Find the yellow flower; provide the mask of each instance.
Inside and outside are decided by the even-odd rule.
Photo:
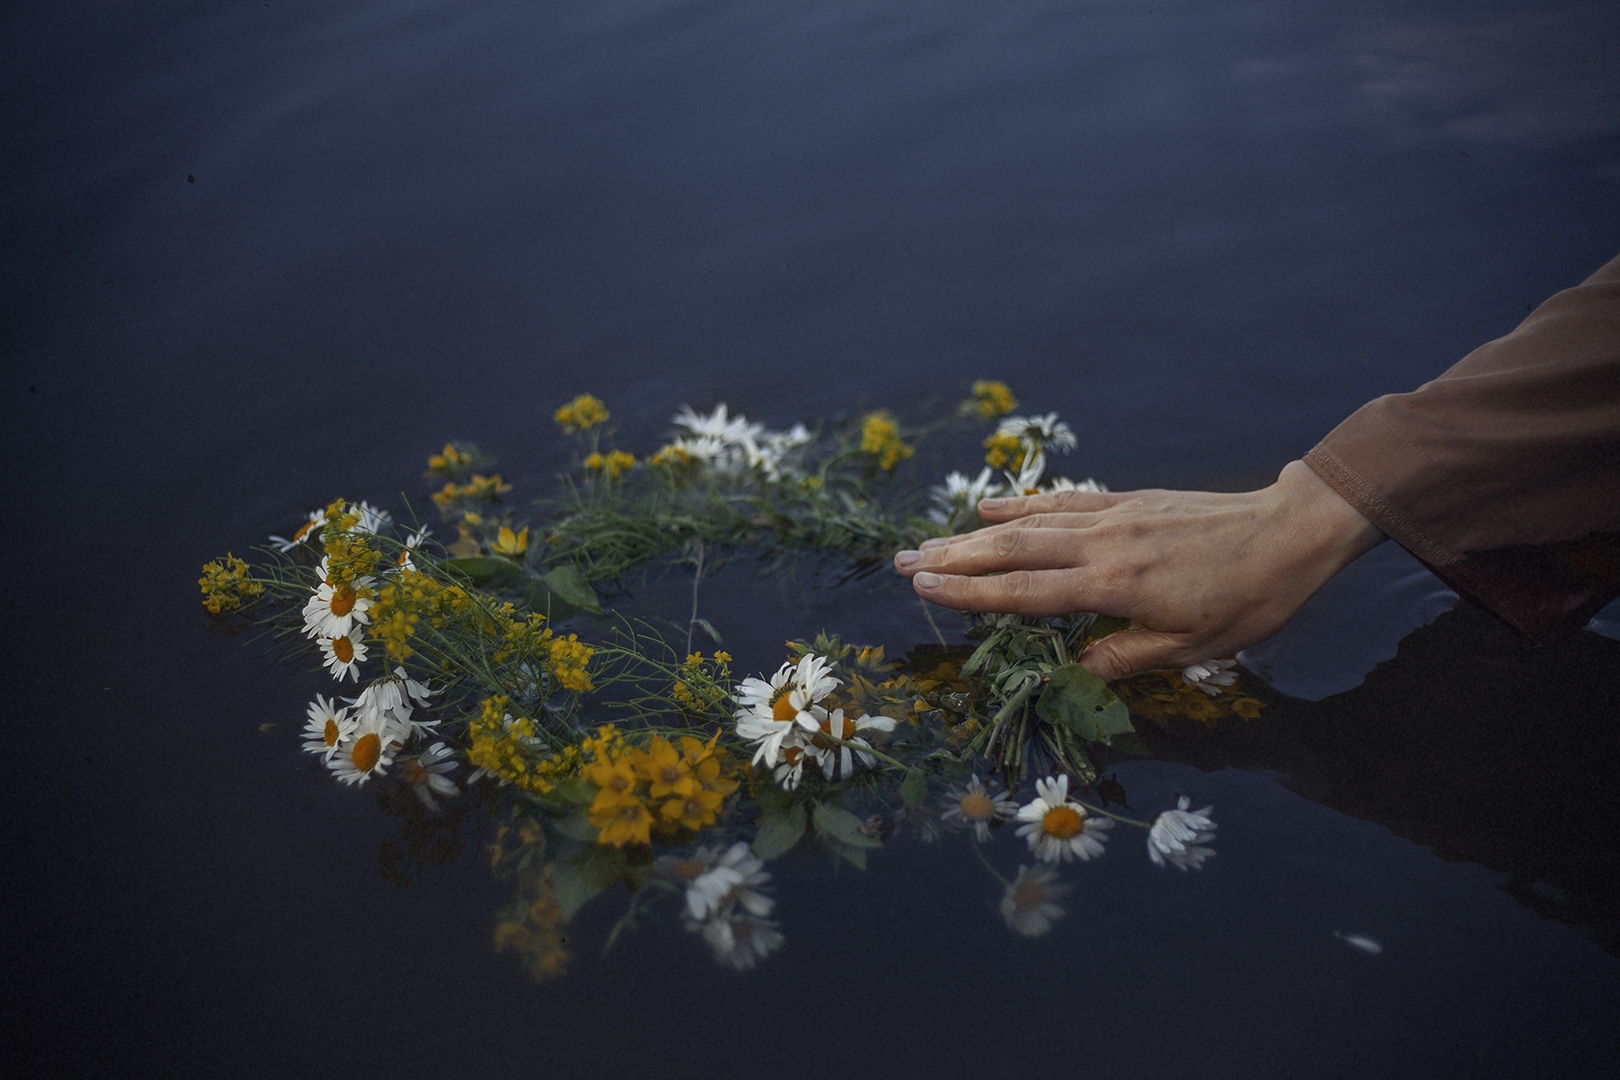
[[[1009,435],[992,435],[984,441],[983,445],[986,451],[985,462],[995,468],[1005,468],[1017,471],[1023,464],[1026,452],[1024,445],[1018,437]]]
[[[624,451],[614,450],[607,454],[593,453],[585,459],[585,468],[600,472],[610,480],[616,480],[620,475],[635,465],[635,458]]]
[[[589,394],[578,395],[571,403],[558,409],[554,415],[554,419],[563,429],[566,434],[586,430],[609,419],[609,412],[600,400]]]
[[[223,563],[216,561],[204,564],[204,577],[198,579],[199,586],[205,595],[204,607],[212,614],[221,614],[257,600],[264,593],[264,585],[246,579],[249,572],[248,564],[228,553]]]
[[[897,423],[891,414],[880,410],[867,415],[863,423],[861,450],[875,454],[882,469],[891,470],[900,459],[910,457],[915,449],[901,442]]]
[[[447,441],[441,454],[430,455],[428,475],[437,475],[452,476],[468,469],[475,459],[476,449],[469,446],[461,447]]]
[[[972,398],[964,403],[961,410],[964,414],[976,412],[982,417],[990,419],[1010,413],[1018,406],[1007,384],[999,381],[979,380],[972,384]]]
[[[491,546],[491,552],[513,558],[520,556],[528,549],[528,527],[526,526],[516,535],[508,526],[500,526],[498,533],[498,538]]]

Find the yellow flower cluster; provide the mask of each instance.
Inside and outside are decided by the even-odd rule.
[[[1218,696],[1212,697],[1203,691],[1186,683],[1178,672],[1157,673],[1163,681],[1143,679],[1121,681],[1112,687],[1133,713],[1162,724],[1177,718],[1195,720],[1213,729],[1222,717],[1238,716],[1248,720],[1258,719],[1263,702],[1242,692],[1225,687]]]
[[[603,402],[589,394],[581,394],[568,404],[558,409],[554,415],[554,419],[563,429],[566,434],[586,430],[609,419],[609,413]]]
[[[984,441],[983,446],[986,451],[985,462],[994,468],[1005,468],[1016,471],[1022,467],[1026,454],[1026,447],[1018,437],[1009,435],[992,435]]]
[[[695,832],[716,822],[725,799],[739,788],[734,766],[725,765],[726,752],[716,748],[719,732],[706,743],[687,735],[680,738],[681,749],[660,736],[653,736],[646,750],[626,745],[621,732],[604,724],[595,737],[584,740],[583,749],[590,759],[580,774],[598,790],[589,809],[589,822],[599,830],[597,842],[604,845],[649,844],[653,829],[669,835],[683,829]]]
[[[881,469],[892,470],[899,459],[908,458],[913,454],[915,448],[905,445],[900,439],[898,425],[890,413],[880,410],[867,415],[863,424],[861,449],[876,456]]]
[[[476,458],[476,448],[447,442],[440,454],[430,456],[428,462],[428,475],[438,475],[454,477],[470,468]]]
[[[724,651],[718,651],[711,660],[706,660],[701,652],[690,654],[677,672],[671,695],[684,711],[691,715],[706,716],[711,710],[728,699],[732,682],[729,670],[730,655]]]
[[[448,480],[443,488],[430,496],[445,517],[450,517],[454,508],[467,504],[494,503],[499,501],[499,496],[512,490],[512,486],[504,482],[500,473],[487,477],[481,474],[475,474],[463,485]]]
[[[264,593],[264,585],[248,580],[249,569],[248,564],[228,553],[223,562],[216,560],[203,565],[204,576],[197,580],[205,596],[204,607],[212,614],[221,614],[251,603]]]
[[[696,464],[698,459],[689,451],[683,447],[672,444],[660,449],[648,459],[650,465],[668,468],[677,472],[683,472]]]
[[[502,781],[534,794],[544,794],[551,791],[558,780],[577,774],[581,761],[578,749],[570,746],[558,754],[540,758],[533,719],[520,715],[514,716],[508,711],[509,699],[504,695],[495,695],[482,702],[480,715],[468,724],[468,761],[476,768],[486,770]]]
[[[579,641],[576,634],[570,634],[565,638],[552,635],[548,628],[541,636],[548,646],[550,667],[556,680],[563,688],[578,693],[586,692],[594,688],[586,668],[595,651],[591,646]]]
[[[361,519],[360,509],[339,498],[326,507],[322,534],[323,547],[327,560],[326,581],[334,586],[350,584],[372,572],[381,558],[381,552],[370,543],[370,533],[355,530]],[[366,595],[365,589],[360,589],[360,595]]]
[[[1017,402],[1006,383],[998,381],[978,380],[972,384],[972,398],[963,403],[962,412],[966,414],[975,412],[986,419],[992,419],[1012,412],[1017,406]]]
[[[371,610],[372,621],[370,636],[382,642],[391,658],[402,662],[414,652],[409,643],[421,618],[425,615],[433,627],[442,627],[449,619],[468,616],[477,605],[460,585],[447,585],[422,571],[402,567],[396,580],[382,587]]]
[[[493,943],[497,954],[508,949],[523,955],[525,969],[536,982],[565,975],[569,955],[565,949],[563,929],[565,922],[552,881],[552,866],[548,862],[539,873],[525,875],[517,904],[497,923]]]
[[[594,453],[586,457],[585,468],[602,473],[609,481],[614,480],[635,465],[635,458],[627,452],[614,450],[606,454]]]

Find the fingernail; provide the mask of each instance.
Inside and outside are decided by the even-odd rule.
[[[922,557],[921,551],[913,550],[904,550],[897,553],[894,560],[898,567],[908,567],[920,561]]]
[[[912,579],[915,584],[921,587],[930,589],[938,587],[944,582],[944,578],[940,575],[926,571],[915,574]]]
[[[993,510],[1001,508],[1006,504],[1007,500],[1003,498],[988,498],[980,500],[979,507],[982,510]]]
[[[930,550],[945,546],[949,542],[943,538],[931,538],[922,542],[920,546],[921,550]]]

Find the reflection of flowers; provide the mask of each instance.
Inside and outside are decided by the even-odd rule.
[[[1058,883],[1056,872],[1047,866],[1020,866],[1016,879],[1007,885],[999,909],[1010,928],[1027,937],[1038,937],[1050,931],[1055,920],[1064,914],[1064,909],[1053,901],[1070,891],[1070,886]]]
[[[1212,807],[1206,807],[1198,811],[1189,811],[1190,801],[1187,796],[1180,796],[1177,808],[1165,811],[1156,818],[1150,830],[1147,845],[1150,857],[1157,866],[1174,865],[1184,871],[1198,868],[1215,854],[1212,848],[1203,846],[1214,839],[1216,826],[1209,816]]]
[[[991,825],[1014,817],[1019,809],[1017,802],[1008,798],[1005,789],[991,796],[975,772],[964,787],[954,787],[949,791],[948,808],[942,813],[942,819],[972,827],[977,838],[982,842],[989,841]]]
[[[1042,861],[1053,862],[1075,858],[1085,861],[1103,854],[1104,831],[1113,825],[1110,819],[1089,817],[1083,806],[1068,799],[1068,775],[1036,781],[1037,798],[1019,810],[1017,818],[1027,823],[1019,828],[1018,835],[1027,839],[1033,853]]]
[[[775,923],[767,918],[774,907],[775,900],[760,890],[770,879],[762,861],[754,856],[748,843],[739,841],[721,855],[709,847],[700,847],[687,858],[664,857],[655,861],[654,868],[667,877],[686,881],[687,929],[701,934],[713,950],[717,961],[742,971],[751,968],[784,941]]]
[[[1237,681],[1236,659],[1208,659],[1181,669],[1180,673],[1184,682],[1212,697],[1219,695],[1221,687],[1233,685]]]
[[[449,778],[455,767],[456,752],[443,742],[437,742],[416,756],[403,762],[400,771],[400,778],[412,786],[414,792],[428,810],[435,810],[439,807],[435,797],[453,798],[459,795],[459,787]]]
[[[734,915],[714,919],[700,926],[693,924],[692,929],[700,929],[704,938],[712,948],[717,961],[738,970],[748,970],[783,944],[784,938],[773,921],[746,915]]]

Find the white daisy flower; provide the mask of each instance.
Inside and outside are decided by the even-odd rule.
[[[420,732],[429,731],[438,721],[414,721],[412,717],[416,706],[424,706],[435,692],[401,672],[373,681],[351,702],[355,714],[362,724],[373,720],[394,730],[398,742],[403,743]]]
[[[334,585],[327,579],[329,558],[323,558],[317,572],[321,582],[302,611],[306,636],[314,638],[331,638],[347,636],[356,626],[369,623],[368,610],[373,605],[369,595],[375,582],[370,577],[362,576],[344,584]]]
[[[374,775],[382,775],[391,763],[399,745],[395,730],[379,716],[362,716],[347,741],[343,743],[339,751],[327,759],[326,764],[337,779],[346,784],[363,783]]]
[[[742,414],[730,418],[726,404],[721,403],[708,415],[698,414],[685,404],[671,422],[700,437],[711,437],[729,445],[740,445],[745,439],[757,441],[765,434],[763,425],[749,423]]]
[[[273,535],[268,540],[283,553],[289,552],[300,543],[312,538],[318,539],[320,530],[325,518],[325,508],[320,508],[309,512],[306,523],[289,538]]]
[[[709,849],[699,849],[692,860],[708,868],[688,881],[685,897],[690,918],[700,922],[716,917],[729,916],[738,905],[752,915],[762,918],[769,915],[774,907],[775,899],[759,891],[770,879],[770,874],[764,870],[764,863],[753,855],[748,842],[739,841],[717,858]]]
[[[1064,909],[1053,901],[1070,891],[1070,886],[1058,883],[1056,872],[1047,866],[1030,867],[1021,865],[1016,879],[1007,886],[1000,904],[1000,912],[1009,927],[1021,935],[1032,938],[1043,935],[1051,930],[1053,922],[1064,914]]]
[[[1027,823],[1018,829],[1018,835],[1027,839],[1032,852],[1045,863],[1075,858],[1085,861],[1104,854],[1105,831],[1113,825],[1112,819],[1089,817],[1084,807],[1068,799],[1068,778],[1065,774],[1036,781],[1037,798],[1019,810],[1016,818]]]
[[[942,820],[972,827],[979,842],[989,842],[992,824],[1014,818],[1019,810],[1018,802],[1008,797],[1009,793],[1003,790],[991,796],[975,772],[964,787],[953,787],[949,792],[948,804],[941,816]]]
[[[753,763],[774,767],[782,761],[785,749],[790,745],[802,745],[807,737],[820,731],[825,712],[814,706],[842,683],[830,674],[830,664],[817,654],[807,654],[796,664],[784,663],[768,682],[753,676],[744,680],[735,696],[738,706],[735,716],[737,735],[756,744]],[[803,729],[796,737],[795,729]]]
[[[1015,437],[1043,449],[1054,448],[1065,452],[1077,446],[1076,437],[1067,424],[1058,420],[1055,412],[1043,416],[1013,416],[1005,418],[997,428],[996,435],[1000,437]]]
[[[397,565],[399,569],[416,571],[417,568],[412,557],[417,551],[422,543],[431,537],[430,529],[426,526],[421,526],[408,535],[403,542],[404,548],[397,557]]]
[[[361,639],[361,632],[357,629],[349,635],[333,638],[321,638],[320,645],[324,657],[323,664],[340,683],[346,675],[358,680],[358,666],[367,658],[368,649]]]
[[[1148,852],[1153,862],[1160,866],[1171,864],[1183,870],[1196,869],[1216,854],[1211,847],[1203,846],[1214,840],[1216,825],[1209,816],[1212,806],[1190,812],[1190,798],[1181,796],[1177,808],[1162,812],[1155,820],[1150,829],[1147,841]]]
[[[852,775],[856,759],[869,768],[878,760],[858,747],[872,747],[866,739],[859,737],[861,731],[874,731],[893,732],[895,719],[880,715],[868,715],[853,719],[846,718],[842,709],[836,709],[829,713],[822,712],[818,733],[810,737],[806,752],[815,757],[827,779],[835,780]],[[827,734],[855,746],[837,744],[823,740]]]
[[[1026,451],[1023,463],[1016,474],[1009,471],[1004,471],[1010,493],[1014,495],[1026,495],[1038,493],[1046,464],[1046,455],[1037,445],[1025,443]]]
[[[355,527],[356,531],[372,534],[376,534],[392,520],[388,511],[373,507],[367,502],[363,501],[356,506],[351,505],[347,510],[359,514],[359,520]]]
[[[411,786],[424,805],[430,811],[439,809],[435,797],[454,798],[460,794],[460,790],[450,777],[456,766],[456,752],[442,742],[438,742],[414,757],[406,759],[401,763],[400,778]]]
[[[334,702],[318,694],[308,709],[308,721],[304,730],[304,749],[330,759],[351,735],[357,725],[357,719],[350,717],[347,707],[335,707]]]
[[[1202,691],[1212,697],[1218,696],[1222,687],[1233,685],[1238,679],[1236,659],[1207,659],[1182,669],[1180,673],[1185,683]]]
[[[689,929],[700,932],[713,950],[716,961],[740,971],[752,969],[758,961],[763,959],[782,945],[784,938],[773,921],[745,914],[733,914],[712,919],[705,923],[688,922]]]
[[[965,474],[954,471],[947,475],[944,482],[930,490],[931,499],[934,505],[928,512],[929,520],[940,526],[949,527],[954,526],[960,518],[976,511],[977,504],[982,499],[995,496],[1000,491],[1001,485],[992,481],[992,469],[986,465],[975,478],[969,479]]]
[[[1090,478],[1077,482],[1067,478],[1056,478],[1047,482],[1042,489],[1042,493],[1050,493],[1074,491],[1104,493],[1108,491],[1107,487],[1094,479]]]

